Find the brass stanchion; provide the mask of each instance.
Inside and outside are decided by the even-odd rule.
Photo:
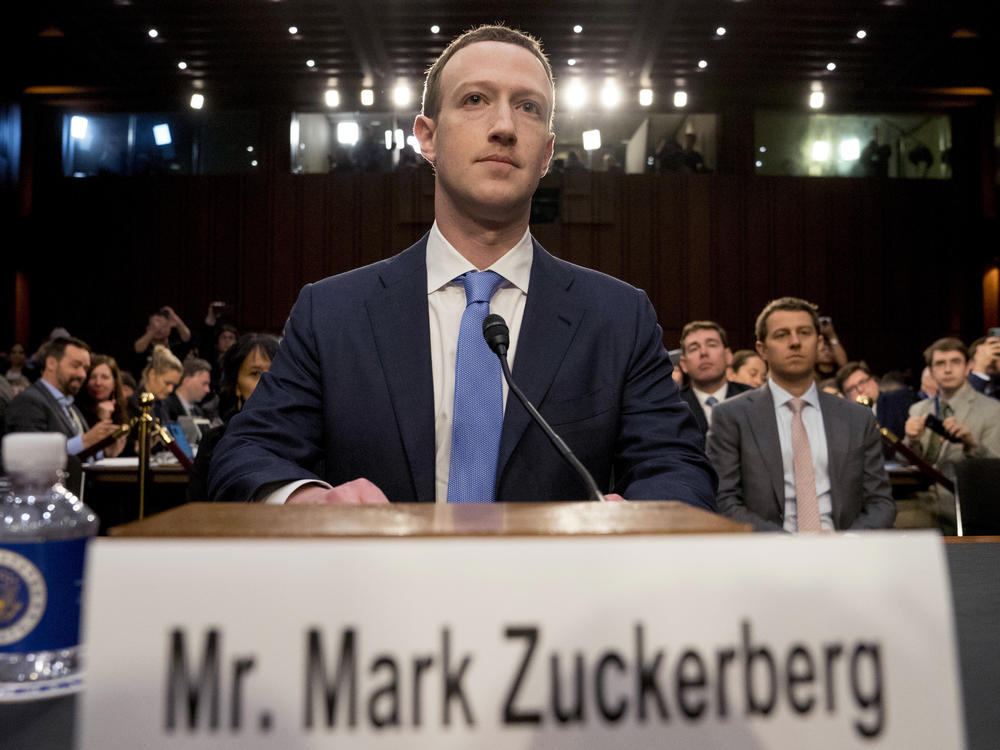
[[[154,421],[152,411],[155,398],[150,392],[143,392],[140,397],[140,413],[138,420],[139,496],[139,512],[138,516],[140,520],[144,518],[145,498],[150,452],[150,429]]]

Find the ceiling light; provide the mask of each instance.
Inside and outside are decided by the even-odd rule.
[[[573,29],[574,33],[579,34],[583,31],[583,27],[582,26],[578,24],[573,27]]]
[[[363,106],[372,106],[374,103],[374,93],[372,89],[363,89],[360,94],[360,101]]]
[[[570,58],[567,62],[569,66],[575,66],[577,61],[576,59],[572,58]]]
[[[184,61],[179,61],[177,64],[178,69],[182,70],[186,70],[188,68],[188,64]]]
[[[581,108],[585,105],[587,98],[587,93],[583,84],[579,79],[575,79],[567,86],[565,97],[567,107],[572,110],[576,110]]]
[[[760,153],[765,153],[767,152],[767,148],[765,146],[762,146],[758,148]]]
[[[171,144],[172,140],[168,123],[162,123],[153,126],[152,130],[155,144],[158,146],[163,146]]]
[[[254,159],[255,160],[251,160],[251,166],[253,167],[257,167],[258,165],[258,160]]]
[[[716,35],[720,36],[720,37],[725,35],[727,31],[726,27],[722,26],[720,26],[716,28]]]
[[[420,153],[420,147],[418,139],[414,135],[409,135],[406,139],[406,143],[411,149],[417,153]]]
[[[310,68],[311,68],[315,67],[316,63],[314,59],[308,59],[306,62],[306,66]]]
[[[707,60],[702,59],[698,61],[697,65],[699,69],[703,69],[707,68],[708,64]]]
[[[585,151],[593,151],[601,148],[601,135],[599,129],[595,129],[582,132],[583,147]]]
[[[386,149],[390,151],[393,149],[393,130],[384,130],[384,140]]]
[[[438,34],[440,31],[440,26],[436,25],[432,25],[430,28],[431,33],[434,34]]]
[[[353,146],[359,141],[359,124],[355,121],[344,121],[337,124],[336,135],[338,143]]]
[[[811,150],[811,160],[817,162],[825,162],[829,160],[830,154],[830,144],[826,141],[816,141],[812,143]]]
[[[199,93],[193,93],[190,99],[190,108],[199,110],[202,109],[204,105],[205,99],[203,95]]]
[[[325,91],[324,98],[327,107],[335,108],[339,106],[340,102],[339,92],[334,89],[329,89]]]
[[[399,107],[405,107],[409,105],[412,97],[412,93],[409,87],[404,84],[399,84],[393,89],[392,96],[394,104]]]
[[[809,102],[809,106],[813,109],[822,109],[825,103],[825,94],[821,91],[814,91],[810,93]]]
[[[650,106],[653,102],[653,93],[652,89],[646,88],[640,90],[639,95],[639,102],[641,106]]]
[[[404,132],[401,128],[397,128],[394,132],[395,149],[400,150],[405,146],[405,139]]]
[[[859,39],[865,39],[867,36],[867,31],[863,29],[859,29],[856,33],[856,37]]]
[[[832,62],[830,62],[826,65],[826,69],[831,72],[835,71],[837,67],[836,63]]]
[[[621,92],[617,84],[608,82],[602,89],[600,96],[602,105],[606,108],[614,108],[620,103],[621,97]]]
[[[147,32],[148,36],[152,39],[158,38],[159,34],[158,30],[154,28],[150,28]]]
[[[758,160],[756,161],[755,162],[755,167],[759,168],[763,166],[763,162],[759,160]]]
[[[675,92],[673,98],[673,103],[676,108],[682,108],[686,106],[688,101],[688,96],[686,91],[680,90]]]
[[[88,126],[88,118],[81,116],[72,116],[70,122],[70,129],[71,137],[78,140],[82,140],[86,137]]]
[[[254,147],[252,145],[247,147],[247,151],[248,153],[252,153],[254,151]]]
[[[288,28],[288,32],[290,35],[294,35],[298,34],[298,27],[294,26],[289,26]]]

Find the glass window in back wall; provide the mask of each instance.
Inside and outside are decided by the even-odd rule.
[[[951,179],[950,161],[952,142],[950,122],[946,115],[930,114],[880,114],[846,115],[789,113],[762,111],[755,114],[755,172],[760,175],[870,177],[928,179]]]

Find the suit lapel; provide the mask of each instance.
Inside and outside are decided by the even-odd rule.
[[[40,391],[61,424],[63,433],[70,437],[77,435],[77,429],[62,406],[49,390],[43,382],[40,380],[35,383],[35,387]]]
[[[533,239],[534,251],[527,299],[518,338],[513,378],[532,404],[540,408],[583,317],[584,308],[571,292],[573,273],[561,265]],[[498,485],[509,460],[532,418],[511,393],[508,397],[505,413],[499,453],[497,479]]]
[[[426,236],[416,244],[386,263],[380,274],[384,289],[368,299],[366,304],[376,346],[418,499],[433,502],[435,498],[435,462],[434,403],[426,281]]]
[[[688,405],[703,435],[707,433],[709,426],[704,411],[690,386],[681,390],[680,394],[683,399]]]
[[[819,397],[827,445],[828,463],[828,473],[830,481],[832,514],[837,529],[843,528],[841,516],[844,506],[841,496],[841,487],[839,478],[844,476],[845,465],[848,448],[848,437],[851,433],[851,426],[849,422],[849,410],[841,407],[846,406],[836,397],[820,392]]]
[[[748,410],[751,432],[756,443],[762,462],[766,467],[772,484],[773,494],[782,518],[784,513],[784,473],[781,450],[773,399],[766,383],[745,398],[749,400]]]

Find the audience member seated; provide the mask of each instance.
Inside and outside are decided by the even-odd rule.
[[[125,395],[122,387],[120,370],[115,359],[107,355],[96,354],[92,356],[85,384],[78,394],[75,402],[90,427],[109,419],[115,426],[127,423],[130,419]],[[116,456],[122,454],[127,439],[123,437],[114,444],[104,449],[105,456]]]
[[[130,369],[134,372],[140,372],[157,346],[163,346],[169,349],[178,360],[183,360],[193,345],[191,331],[177,315],[171,307],[165,306],[149,316],[145,332],[134,343],[133,348],[136,356]]]
[[[896,511],[882,457],[880,437],[871,410],[818,391],[814,377],[819,325],[814,304],[787,296],[768,303],[756,321],[757,349],[769,366],[768,386],[754,390],[716,406],[707,441],[707,453],[719,476],[718,504],[721,512],[738,521],[752,524],[756,530],[822,531],[892,527]]]
[[[752,350],[740,350],[732,354],[731,362],[726,371],[726,377],[730,382],[743,384],[752,387],[760,387],[765,382],[767,375],[767,366],[758,354]]]
[[[8,368],[5,375],[8,380],[12,377],[22,375],[22,369],[27,359],[24,345],[16,342],[10,349],[8,356]]]
[[[165,346],[157,345],[153,349],[146,366],[143,371],[139,390],[128,401],[129,409],[133,416],[140,414],[140,393],[150,392],[155,397],[153,416],[165,426],[170,420],[166,399],[173,391],[180,381],[183,370],[182,362]]]
[[[6,432],[59,432],[67,436],[67,453],[71,458],[67,466],[69,474],[68,488],[78,494],[81,486],[81,466],[76,456],[115,432],[116,426],[108,417],[89,428],[82,414],[74,403],[74,399],[85,381],[91,361],[90,347],[80,339],[65,337],[52,340],[46,348],[41,378],[10,401],[6,414]]]
[[[169,421],[175,422],[180,416],[203,417],[209,416],[201,406],[201,402],[210,391],[210,378],[211,366],[206,360],[197,358],[188,358],[184,363],[180,382],[171,394],[166,399]]]
[[[932,375],[930,368],[925,366],[921,372],[920,389],[917,394],[919,399],[933,398],[937,395],[938,389],[937,384]]]
[[[969,357],[970,371],[968,377],[968,381],[972,388],[985,395],[1000,400],[1000,338],[992,337],[981,337],[972,343],[969,348]]]
[[[817,386],[820,391],[840,398],[844,398],[839,388],[836,378],[827,378],[817,383]]]
[[[848,362],[847,355],[833,326],[832,319],[827,316],[820,316],[819,321],[819,330],[820,338],[815,367],[817,381],[836,376],[837,370]]]
[[[49,344],[56,339],[65,338],[70,338],[69,332],[64,327],[55,327],[50,333],[46,339],[41,343],[36,351],[27,359],[22,367],[22,375],[27,378],[30,383],[36,382],[41,376],[45,363],[46,351]]]
[[[187,498],[189,502],[205,501],[210,499],[208,493],[208,480],[210,464],[216,446],[223,436],[232,416],[238,412],[254,390],[262,374],[268,371],[278,348],[278,338],[265,334],[247,334],[240,338],[236,345],[228,350],[223,361],[223,374],[220,384],[220,414],[224,424],[211,430],[202,438],[189,480]]]
[[[870,407],[874,412],[879,425],[888,429],[897,436],[903,436],[910,406],[918,400],[915,394],[908,388],[899,389],[888,392],[881,390],[879,382],[864,361],[855,361],[846,364],[837,371],[836,380],[839,389],[848,401],[857,401],[859,397],[866,397],[870,402]]]
[[[1000,402],[975,391],[967,382],[968,351],[962,342],[955,338],[943,338],[934,342],[925,352],[925,358],[938,389],[937,396],[919,401],[911,406],[905,426],[905,439],[908,446],[923,459],[949,477],[953,476],[955,464],[971,457],[1000,457]],[[938,526],[948,535],[956,532],[955,498],[952,494],[936,483],[928,492],[918,495],[930,524]],[[940,432],[934,430],[930,422],[939,423]],[[926,525],[915,521],[907,525]]]
[[[123,393],[127,401],[130,399],[137,389],[137,384],[133,375],[127,371],[120,371],[121,381]]]
[[[703,435],[707,433],[711,423],[714,406],[725,400],[750,389],[748,385],[727,381],[726,370],[732,356],[727,344],[726,333],[720,325],[712,321],[694,321],[688,323],[682,330],[680,345],[681,353],[679,366],[688,377],[689,383],[681,389],[680,395],[688,404]]]

